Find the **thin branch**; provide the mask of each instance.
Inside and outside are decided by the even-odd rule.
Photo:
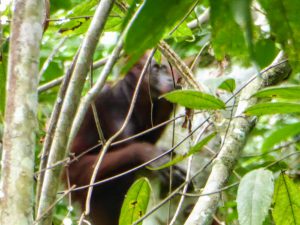
[[[186,193],[189,185],[189,178],[191,171],[193,156],[194,155],[192,155],[188,157],[188,162],[185,181],[186,182],[183,188],[183,189],[182,193]],[[171,221],[170,224],[171,225],[175,224],[175,223],[180,212],[185,199],[185,195],[182,195],[178,204],[177,208]]]
[[[171,221],[170,224],[171,225],[175,224],[177,218],[180,212],[185,199],[185,195],[184,194],[187,192],[189,184],[192,165],[193,155],[192,155],[188,157],[188,163],[187,168],[185,181],[185,185],[184,185],[182,193],[184,193],[182,196],[181,194],[180,200],[178,204],[177,208]],[[196,145],[194,144],[198,143],[203,134],[206,132],[210,125],[211,124],[207,124],[201,131],[198,135],[193,144]]]
[[[265,168],[267,168],[271,167],[276,164],[286,159],[287,158],[291,157],[291,156],[300,154],[300,153],[298,150],[297,152],[293,152],[289,154],[274,162],[266,166]]]
[[[100,143],[93,146],[92,146],[77,156],[69,156],[73,159],[70,159],[69,157],[57,162],[49,167],[41,169],[37,172],[35,173],[35,177],[36,176],[45,171],[46,170],[52,169],[56,167],[56,166],[60,166],[66,164],[70,164],[87,154],[91,151],[96,148],[100,148],[102,145],[102,143]],[[166,125],[171,122],[175,121],[175,120],[186,116],[184,115],[180,115],[176,117],[159,124],[144,131],[138,133],[129,137],[112,143],[111,146],[115,146],[131,140],[137,137],[141,136],[159,128]]]
[[[211,195],[219,193],[227,190],[238,185],[239,185],[240,182],[236,182],[232,184],[224,187],[214,192],[212,192],[204,194],[187,193],[178,193],[181,195],[185,195],[187,197],[197,197]]]
[[[61,47],[65,42],[67,40],[67,36],[65,36],[65,37],[61,39],[57,45],[56,45],[51,53],[45,61],[40,71],[38,76],[40,81],[42,77],[42,76],[45,72],[51,62]]]
[[[85,215],[88,215],[90,211],[90,203],[92,195],[93,187],[95,187],[91,184],[94,184],[100,167],[104,157],[107,151],[114,139],[115,139],[123,132],[127,125],[131,117],[135,104],[141,84],[146,74],[148,66],[150,65],[151,60],[153,57],[155,51],[153,50],[151,54],[149,56],[145,64],[137,83],[133,95],[128,112],[124,121],[121,127],[113,136],[109,138],[103,147],[96,164],[91,178],[90,181],[90,185],[91,185],[88,189],[85,208]]]
[[[79,106],[75,117],[73,123],[68,140],[68,148],[74,139],[80,127],[85,115],[88,108],[93,100],[98,94],[102,89],[109,74],[120,55],[122,49],[123,43],[123,36],[121,36],[115,47],[113,51],[109,57],[96,83],[95,84],[88,92],[81,101]]]
[[[66,191],[65,191],[63,195],[59,197],[56,201],[52,203],[49,207],[40,217],[36,218],[36,219],[33,224],[37,224],[41,219],[55,207],[58,202],[62,200],[65,196],[69,195],[76,186],[74,184],[73,186]]]
[[[39,94],[48,90],[52,88],[61,84],[63,80],[65,75],[60,77],[59,77],[47,83],[40,86],[39,85],[38,92]],[[107,62],[107,58],[102,58],[104,59],[101,59],[93,63],[93,69],[97,69],[103,66]],[[72,62],[72,66],[73,64],[75,62]]]
[[[144,163],[129,170],[123,172],[114,176],[104,179],[93,184],[94,186],[103,184],[104,183],[109,182],[116,179],[131,173],[136,171],[146,166],[167,155],[173,151],[184,142],[189,139],[192,134],[193,134],[207,122],[207,120],[206,120],[203,122],[197,127],[188,135],[185,137],[179,142],[174,146],[168,150],[152,159]],[[74,191],[82,190],[87,188],[91,186],[92,185],[85,185],[83,186],[77,187]]]
[[[100,143],[104,144],[105,143],[105,139],[100,123],[100,121],[96,106],[94,101],[92,101],[91,105],[94,118],[94,119],[96,126],[100,142]],[[90,76],[90,84],[92,88],[93,85],[93,67],[91,67]]]
[[[190,29],[194,29],[201,26],[202,24],[206,23],[209,19],[209,8],[207,8],[199,17],[192,21],[187,24],[187,25]]]
[[[38,210],[41,191],[42,186],[44,178],[44,171],[46,171],[46,168],[48,160],[49,153],[53,139],[54,134],[57,124],[62,105],[71,77],[72,74],[77,60],[78,55],[78,51],[72,63],[65,76],[64,77],[63,83],[60,88],[50,119],[49,125],[47,130],[46,133],[45,139],[41,153],[40,160],[40,164],[39,168],[40,174],[39,173],[37,177],[36,194],[36,210]],[[53,165],[51,165],[51,168],[53,168]]]

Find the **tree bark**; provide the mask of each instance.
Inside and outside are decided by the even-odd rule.
[[[34,165],[35,142],[37,126],[37,112],[38,100],[37,96],[38,80],[38,71],[40,44],[43,32],[43,25],[45,14],[45,2],[37,0],[14,0],[14,7],[13,18],[11,30],[8,69],[7,94],[5,112],[5,120],[3,140],[2,174],[0,188],[0,225],[16,224],[21,225],[32,225],[33,221]]]

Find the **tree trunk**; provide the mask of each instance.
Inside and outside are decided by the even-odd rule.
[[[43,25],[45,14],[45,2],[37,0],[14,0],[14,6],[13,19],[11,29],[8,69],[7,94],[5,112],[5,121],[3,141],[2,173],[0,191],[0,225],[32,225],[33,221],[34,169],[34,163],[35,141],[37,126],[36,116],[38,103],[37,99],[38,71],[40,44],[43,32]]]

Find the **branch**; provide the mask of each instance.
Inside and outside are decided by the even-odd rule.
[[[243,114],[244,110],[256,103],[256,99],[251,96],[258,91],[262,87],[276,84],[286,78],[290,73],[291,69],[287,61],[283,61],[282,63],[278,63],[279,60],[283,60],[283,55],[281,52],[274,62],[265,70],[261,73],[262,79],[260,76],[256,76],[252,81],[241,93],[239,104],[235,116],[230,123],[230,126],[228,130],[227,137],[224,141],[223,147],[222,147],[213,164],[211,173],[203,190],[202,194],[212,193],[215,192],[216,194],[204,196],[201,196],[198,200],[193,210],[184,225],[210,225],[220,200],[221,194],[216,192],[226,186],[225,185],[234,168],[248,137],[250,131],[254,124],[255,118],[254,116],[247,116]]]
[[[201,26],[202,24],[206,23],[209,19],[210,14],[209,12],[209,8],[208,8],[200,15],[199,16],[199,17],[193,20],[186,25],[191,29],[194,29]]]
[[[180,74],[190,87],[191,87],[197,90],[202,91],[205,89],[198,83],[194,77],[193,73],[189,67],[187,67],[187,66],[166,42],[162,41],[158,44],[158,48],[171,64],[173,66],[180,72]]]
[[[81,101],[77,111],[76,116],[74,120],[72,128],[70,132],[69,139],[67,147],[68,148],[74,139],[81,125],[87,110],[90,105],[95,98],[102,89],[108,76],[117,60],[119,57],[122,49],[123,43],[123,36],[126,32],[123,32],[116,45],[116,46],[111,54],[107,60],[107,61],[96,83],[95,84],[88,92]]]
[[[5,123],[3,139],[3,145],[2,172],[0,192],[1,197],[0,216],[0,224],[18,224],[31,225],[33,221],[33,211],[34,167],[37,124],[37,114],[38,100],[37,96],[38,74],[38,70],[40,47],[43,31],[43,23],[45,19],[45,2],[38,0],[14,0],[13,18],[11,30],[8,68],[7,95],[5,113]]]
[[[60,115],[54,135],[52,145],[50,151],[47,167],[50,167],[58,161],[60,161],[65,157],[67,149],[66,149],[69,133],[74,116],[77,109],[86,75],[89,71],[89,67],[92,63],[92,58],[100,36],[103,30],[106,21],[115,0],[102,0],[98,6],[85,38],[80,49],[78,57],[74,70],[62,107]],[[37,224],[50,225],[52,220],[51,216],[53,211],[49,209],[55,200],[60,178],[61,166],[59,166],[52,170],[48,170],[45,172],[37,214],[37,218],[40,218],[45,215]]]
[[[40,86],[39,85],[38,92],[39,94],[48,90],[52,88],[61,84],[65,78],[63,78],[67,75],[62,75],[64,76],[59,77]],[[93,67],[92,67],[94,70],[99,68],[106,64],[107,58],[103,58],[93,63]],[[72,64],[73,64],[75,60],[73,60]],[[71,66],[72,68],[72,65]]]
[[[37,175],[36,194],[36,207],[35,205],[36,211],[38,210],[40,197],[42,188],[42,184],[44,179],[44,173],[47,169],[48,158],[53,139],[55,131],[58,121],[62,106],[63,101],[66,94],[67,89],[70,82],[71,76],[74,70],[74,67],[77,61],[78,55],[79,50],[78,50],[72,62],[72,63],[65,76],[63,76],[63,82],[61,86],[60,87],[58,94],[57,99],[53,108],[49,122],[49,126],[48,126],[42,150],[40,154],[40,164],[39,169],[40,173]],[[39,89],[38,87],[38,91],[39,93]]]

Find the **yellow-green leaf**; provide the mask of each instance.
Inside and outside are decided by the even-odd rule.
[[[257,92],[254,96],[262,98],[270,97],[271,98],[275,98],[294,99],[299,99],[300,93],[300,87],[299,85],[295,86],[281,87],[272,87],[263,89]]]
[[[164,95],[162,97],[166,98],[170,102],[179,104],[188,108],[195,109],[205,110],[220,109],[224,109],[225,107],[225,103],[221,100],[212,95],[207,94],[199,91],[193,90],[177,90],[172,92],[171,92]]]
[[[260,116],[261,115],[272,114],[276,114],[295,113],[300,113],[300,104],[294,103],[277,102],[275,103],[260,103],[248,108],[245,112],[246,114],[251,115],[256,115]]]
[[[275,187],[275,191],[273,199],[274,208],[273,209],[272,214],[276,225],[296,225],[300,224],[300,197],[299,193],[300,189],[298,184],[294,183],[288,176],[282,174],[277,181]]]
[[[121,212],[119,220],[119,225],[131,225],[140,218],[144,215],[147,209],[150,197],[151,191],[151,187],[149,182],[147,178],[141,178],[134,182],[130,188],[127,193],[121,209]],[[141,222],[138,224],[140,225],[143,223]]]

